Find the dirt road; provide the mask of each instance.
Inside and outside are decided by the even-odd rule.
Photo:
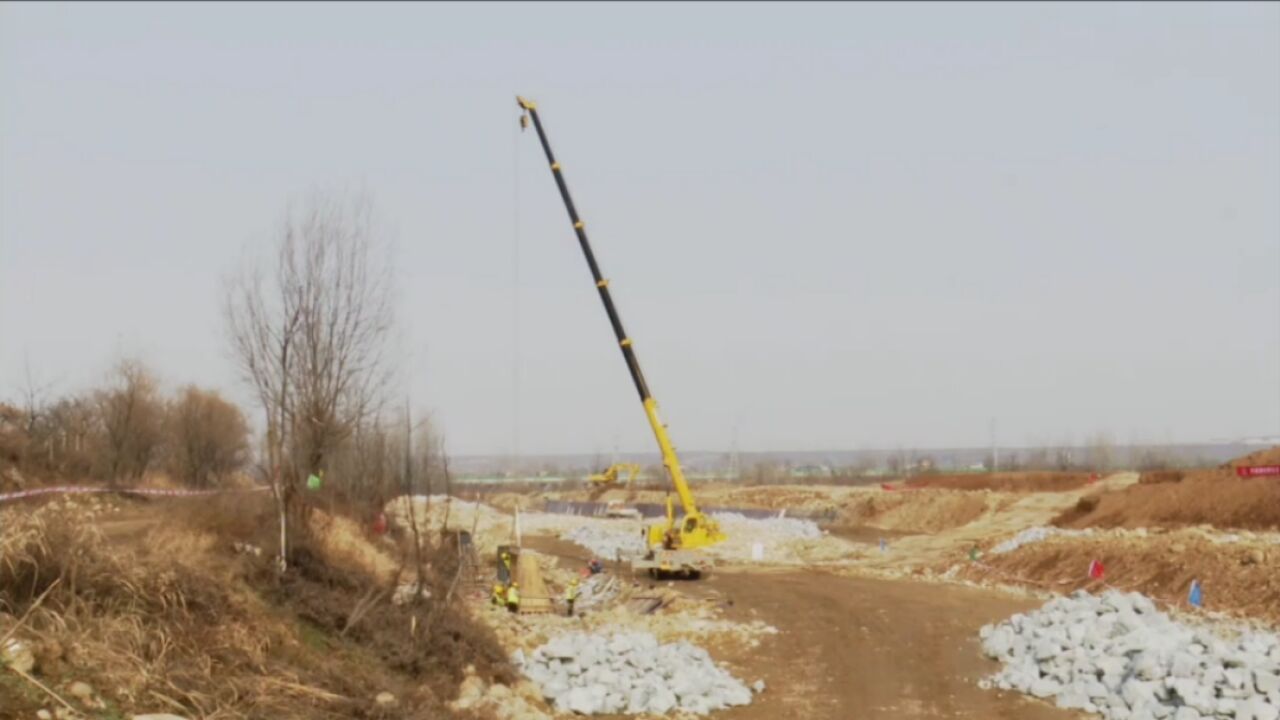
[[[1029,608],[1033,603],[960,587],[797,572],[779,573],[717,573],[698,592],[716,591],[733,602],[726,615],[741,620],[760,618],[782,632],[765,640],[757,653],[732,663],[746,681],[763,678],[769,687],[754,705],[727,713],[723,717],[744,720],[776,718],[887,720],[893,718],[1004,718],[1026,720],[1069,718],[1074,715],[1010,694],[980,690],[975,682],[996,667],[981,656],[975,636],[982,625]]]
[[[1035,602],[958,586],[884,580],[789,570],[785,572],[716,572],[703,581],[674,583],[673,587],[699,598],[715,597],[725,609],[725,618],[742,622],[761,620],[779,629],[779,634],[765,637],[756,650],[710,646],[713,656],[728,663],[737,677],[749,683],[762,678],[768,687],[753,705],[716,714],[728,720],[765,720],[788,718],[808,720],[895,720],[905,718],[955,718],[1027,720],[1060,720],[1078,716],[1010,693],[980,690],[975,682],[998,667],[980,654],[976,636],[981,626],[1035,606]],[[561,562],[579,566],[587,557],[581,548],[555,538],[526,537],[526,546],[561,557]]]

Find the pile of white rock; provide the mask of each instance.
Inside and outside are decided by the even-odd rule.
[[[638,527],[626,524],[627,529],[620,527],[603,527],[591,524],[581,524],[562,534],[561,538],[580,545],[602,559],[609,560],[621,559],[628,560],[643,557],[647,551],[647,542]]]
[[[718,521],[729,536],[742,543],[729,543],[728,555],[745,554],[749,548],[747,541],[769,545],[798,540],[820,539],[824,533],[813,521],[779,516],[761,519],[749,518],[739,513],[717,512],[710,515]],[[612,522],[607,524],[585,522],[561,533],[561,538],[582,546],[601,558],[608,560],[620,559],[629,560],[643,557],[647,552],[647,541],[641,526],[631,523]],[[717,546],[718,551],[727,552],[724,546]]]
[[[981,682],[982,687],[1015,690],[1054,702],[1060,707],[1100,714],[1111,720],[1195,720],[1203,718],[1232,718],[1236,720],[1277,720],[1280,716],[1280,635],[1238,627],[1230,633],[1181,623],[1160,612],[1149,598],[1137,593],[1108,592],[1099,596],[1080,591],[1069,596],[1057,598],[1032,613],[1015,615],[1007,621],[981,628],[983,652],[1005,664],[1001,671]]]
[[[649,714],[661,716],[678,711],[700,715],[729,707],[751,704],[753,691],[763,691],[762,680],[749,688],[715,663],[705,650],[684,641],[662,645],[650,633],[622,633],[609,636],[574,633],[559,636],[528,654],[518,651],[511,660],[528,678],[540,687],[544,696],[557,711],[584,714]]]
[[[991,550],[991,554],[1004,554],[1015,550],[1025,545],[1036,543],[1054,536],[1079,536],[1092,534],[1092,529],[1077,530],[1038,526],[1026,529],[994,546]]]
[[[812,520],[789,518],[781,515],[768,518],[749,518],[739,513],[729,512],[714,512],[710,516],[724,526],[731,527],[736,526],[772,539],[814,539],[822,537],[822,531]]]

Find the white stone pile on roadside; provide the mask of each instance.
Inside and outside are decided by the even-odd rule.
[[[716,520],[724,527],[741,527],[750,531],[772,539],[814,539],[822,537],[822,531],[813,521],[802,519],[782,517],[774,517],[759,519],[748,517],[739,513],[727,512],[711,512],[711,517]]]
[[[787,547],[797,541],[803,542],[822,538],[824,532],[811,520],[781,517],[759,519],[749,518],[739,513],[718,512],[710,514],[730,538],[727,543],[715,546],[710,550],[719,557],[733,559],[747,559],[752,544],[759,543],[769,548]],[[561,534],[561,538],[578,544],[603,559],[618,559],[629,560],[642,557],[647,553],[647,545],[642,526],[630,523],[611,522],[607,525],[585,522]]]
[[[1092,534],[1092,529],[1077,530],[1038,526],[1025,529],[1014,536],[1001,542],[993,547],[990,552],[994,554],[1004,554],[1015,550],[1025,545],[1036,543],[1055,536],[1079,536]]]
[[[1059,707],[1097,713],[1110,720],[1196,720],[1200,719],[1275,720],[1280,717],[1280,635],[1255,630],[1235,629],[1232,635],[1178,622],[1156,608],[1152,600],[1140,594],[1109,591],[1099,597],[1079,590],[1070,596],[1057,598],[1032,613],[1014,615],[1009,620],[982,628],[980,635],[985,654],[1004,663],[1003,669],[980,683],[985,687],[1015,690],[1055,702]]]
[[[606,527],[590,524],[581,524],[562,534],[561,538],[575,543],[589,550],[601,559],[612,560],[619,558],[627,560],[643,557],[647,551],[647,543],[639,527],[629,524],[624,527]]]
[[[674,711],[703,715],[715,710],[750,704],[753,691],[715,663],[705,650],[684,641],[661,645],[652,634],[642,633],[618,633],[610,636],[576,633],[558,636],[529,654],[518,650],[512,661],[526,676],[540,687],[544,696],[558,711],[582,714],[649,714],[663,716]],[[763,683],[756,683],[757,692],[763,689]]]

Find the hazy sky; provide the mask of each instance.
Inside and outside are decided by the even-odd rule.
[[[1056,442],[1108,431],[1119,441],[1203,440],[1280,433],[1280,4],[773,4],[159,5],[0,5],[0,397],[17,391],[27,357],[37,378],[67,392],[96,383],[116,356],[140,355],[171,384],[190,381],[222,387],[247,402],[230,360],[219,308],[220,278],[271,237],[289,201],[316,187],[365,189],[395,250],[400,299],[398,357],[416,403],[433,411],[455,453],[647,450],[653,443],[533,133],[518,134],[515,92],[535,98],[676,444],[701,449],[739,447],[765,450],[986,444],[990,417],[1004,443]]]

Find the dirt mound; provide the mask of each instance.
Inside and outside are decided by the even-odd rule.
[[[994,490],[1008,492],[1063,492],[1082,488],[1090,482],[1090,474],[1079,472],[999,472],[993,473],[918,476],[907,480],[905,486],[911,488],[936,488],[960,490]]]
[[[738,488],[725,492],[714,498],[713,504],[745,508],[807,510],[824,510],[834,508],[835,504],[831,490],[824,488],[811,488],[793,485],[763,486]]]
[[[1187,472],[1180,470],[1159,470],[1153,471],[1142,472],[1139,477],[1139,484],[1155,484],[1176,482],[1180,482],[1185,476]]]
[[[921,490],[908,492],[863,492],[851,496],[840,506],[835,526],[843,527],[867,526],[903,532],[922,533],[934,533],[967,525],[990,511],[1010,504],[1008,498],[992,494],[949,490]]]
[[[988,555],[983,565],[966,564],[964,574],[971,579],[1010,581],[1065,593],[1082,588],[1094,591],[1105,589],[1102,582],[1126,590],[1136,590],[1171,605],[1187,608],[1186,598],[1192,579],[1201,581],[1206,609],[1280,622],[1280,544],[1268,538],[1225,538],[1187,529],[1160,534],[1114,531],[1067,538],[1051,538],[1004,555]],[[1088,579],[1088,567],[1095,558],[1105,567],[1104,582]]]
[[[1280,464],[1280,445],[1266,449],[1257,451],[1235,459],[1226,464],[1224,467],[1234,468],[1242,466],[1271,465],[1275,465]]]
[[[1054,520],[1056,526],[1075,528],[1095,527],[1106,528],[1174,527],[1207,524],[1215,527],[1257,530],[1280,530],[1280,482],[1275,478],[1238,478],[1228,469],[1215,469],[1189,472],[1150,479],[1122,490],[1083,497],[1077,505]]]

